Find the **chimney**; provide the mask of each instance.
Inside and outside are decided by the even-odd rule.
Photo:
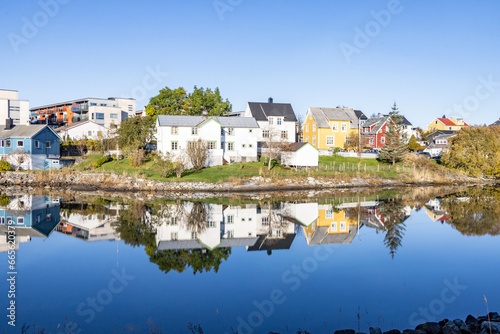
[[[446,115],[443,115],[442,118],[446,118]]]
[[[202,115],[204,118],[208,118],[208,112],[209,111],[205,110],[203,112],[202,110]]]
[[[270,97],[269,96],[268,103],[273,103],[273,99],[274,98]]]
[[[378,113],[378,118],[382,118],[384,115],[382,113]]]
[[[13,128],[13,119],[11,118],[7,118],[5,121],[5,130],[8,130]]]

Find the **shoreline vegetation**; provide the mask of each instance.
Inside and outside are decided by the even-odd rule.
[[[346,158],[337,156],[321,156],[319,166],[315,168],[301,169],[286,168],[277,164],[269,171],[265,161],[241,163],[184,171],[181,177],[172,176],[164,177],[153,158],[147,158],[142,165],[134,167],[128,159],[115,160],[109,159],[103,164],[95,163],[103,160],[101,154],[89,154],[80,163],[59,170],[6,172],[0,175],[0,184],[5,187],[23,187],[53,189],[69,189],[73,191],[107,191],[145,193],[171,192],[182,193],[203,192],[216,193],[234,193],[272,191],[317,190],[356,188],[374,188],[420,186],[496,184],[496,179],[470,177],[459,171],[446,168],[433,160],[412,156],[393,166],[373,159]]]

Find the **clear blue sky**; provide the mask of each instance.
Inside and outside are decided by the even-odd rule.
[[[39,1],[2,0],[0,16],[0,88],[19,90],[20,98],[30,100],[30,107],[79,98],[120,96],[142,98],[145,91],[148,98],[138,99],[139,110],[164,86],[175,87],[182,86],[190,90],[195,85],[212,88],[219,87],[223,96],[231,101],[235,111],[243,110],[248,101],[266,101],[271,95],[276,102],[291,102],[298,115],[304,114],[310,106],[332,107],[343,105],[363,110],[368,116],[377,112],[387,113],[395,100],[401,111],[415,126],[426,126],[433,118],[445,114],[450,115],[454,105],[467,107],[454,113],[472,124],[492,123],[500,117],[500,44],[498,40],[500,4],[497,0],[472,1],[468,0],[443,0],[438,3],[420,0],[401,0],[398,6],[392,6],[393,1],[353,1],[217,0],[232,9],[218,14],[213,0],[129,1],[61,0],[57,10],[51,5],[48,16]],[[391,9],[390,22],[376,23],[372,13]],[[371,32],[367,41],[356,40],[357,28]],[[356,47],[358,52],[346,57],[341,49],[347,45]],[[148,80],[148,71],[157,69],[161,72],[157,80]],[[480,78],[494,83],[487,85],[481,83]],[[52,3],[58,0],[42,0],[41,3]],[[31,23],[38,31],[28,30]]]

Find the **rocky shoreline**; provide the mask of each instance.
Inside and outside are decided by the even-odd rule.
[[[200,193],[240,193],[282,191],[327,190],[358,188],[376,188],[397,187],[459,185],[467,185],[490,184],[495,182],[489,180],[477,179],[465,177],[459,180],[455,179],[447,183],[424,180],[409,183],[391,179],[373,178],[356,178],[346,181],[323,177],[306,177],[299,179],[274,179],[257,176],[235,182],[210,183],[202,182],[168,182],[125,176],[109,173],[73,173],[68,175],[56,172],[41,173],[33,172],[7,172],[0,175],[0,185],[4,189],[11,187],[28,189],[39,188],[69,191],[89,192],[102,191],[107,192],[156,193],[177,193],[182,194],[195,192]]]
[[[407,329],[402,331],[395,329],[383,332],[379,327],[369,327],[369,334],[500,334],[500,315],[495,312],[491,312],[484,316],[480,316],[476,318],[469,314],[465,320],[458,319],[452,320],[444,319],[439,322],[427,322],[419,325],[414,329]],[[355,330],[338,330],[333,333],[336,334],[356,334]],[[366,334],[368,333],[356,333],[358,334]]]

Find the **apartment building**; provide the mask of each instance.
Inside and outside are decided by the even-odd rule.
[[[3,121],[9,118],[13,120],[13,125],[27,125],[29,121],[29,101],[25,100],[19,100],[18,95],[18,91],[14,90],[8,90],[0,89],[0,122],[3,123]]]

